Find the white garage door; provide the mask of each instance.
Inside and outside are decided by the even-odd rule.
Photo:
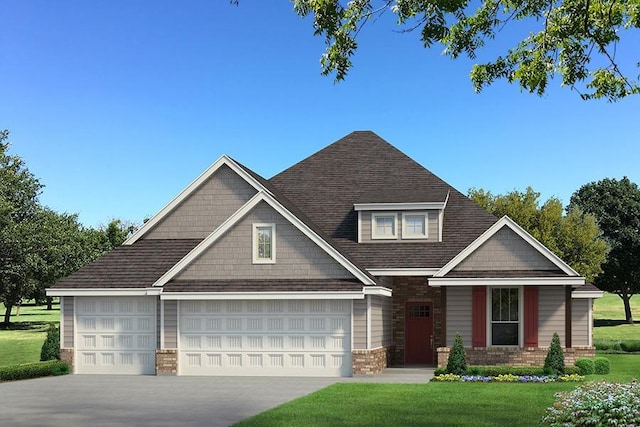
[[[182,375],[209,375],[294,376],[352,376],[351,353],[351,300],[251,300],[241,301],[231,300],[226,301],[181,301],[179,307],[180,353],[179,370]]]
[[[76,372],[87,374],[155,374],[156,322],[156,299],[152,297],[76,297]]]

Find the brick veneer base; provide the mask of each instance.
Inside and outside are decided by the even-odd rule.
[[[173,376],[177,375],[178,359],[178,353],[177,349],[156,349],[156,375],[163,376]]]
[[[61,348],[60,351],[60,359],[65,362],[68,363],[71,368],[71,372],[74,372],[74,349],[70,348]]]
[[[537,348],[465,348],[467,364],[474,365],[488,366],[495,365],[522,366],[543,366],[546,356],[548,352],[548,348],[542,347]],[[595,347],[574,347],[570,348],[564,348],[565,364],[572,367],[578,358],[591,358],[595,357]],[[450,349],[446,347],[437,348],[438,367],[442,367],[447,365]]]
[[[352,357],[353,375],[373,375],[380,372],[390,365],[394,351],[393,346],[389,347],[382,347],[370,350],[352,350]]]

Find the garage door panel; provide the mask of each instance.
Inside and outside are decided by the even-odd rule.
[[[156,325],[155,310],[156,303],[154,297],[77,297],[76,321],[77,325],[77,358],[76,371],[80,373],[101,374],[155,374]]]
[[[266,300],[246,301],[181,301],[180,306],[179,324],[180,334],[180,373],[188,375],[202,375],[347,376],[351,375],[350,327],[351,301],[313,300],[294,300],[288,301]]]

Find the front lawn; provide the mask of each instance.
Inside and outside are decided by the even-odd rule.
[[[0,366],[7,366],[17,364],[36,362],[40,361],[40,354],[42,345],[46,337],[46,332],[51,322],[55,323],[59,323],[60,314],[58,305],[54,305],[52,310],[46,310],[46,306],[38,306],[26,304],[20,307],[20,315],[17,314],[17,309],[13,307],[11,318],[11,326],[9,330],[0,330]],[[0,303],[0,313],[4,314],[4,305]]]
[[[640,340],[640,323],[636,323],[632,325],[625,322],[624,308],[622,300],[616,294],[605,293],[603,298],[595,299],[594,304],[594,340]],[[634,316],[640,319],[640,295],[634,295],[631,299],[631,309]]]
[[[572,390],[578,384],[570,383],[523,384],[519,383],[441,383],[431,382],[424,384],[387,384],[339,383],[309,395],[285,404],[236,424],[239,427],[266,426],[483,426],[506,425],[529,426],[538,425],[547,407],[552,406],[555,392]],[[612,373],[608,375],[590,375],[587,380],[594,381],[605,378],[611,380],[628,381],[640,375],[640,355],[604,355],[611,361]]]

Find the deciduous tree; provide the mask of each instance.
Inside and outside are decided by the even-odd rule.
[[[595,283],[600,289],[615,293],[622,299],[625,310],[625,315],[627,323],[634,323],[630,303],[631,296],[640,292],[640,188],[626,177],[619,180],[609,178],[587,184],[582,187],[571,196],[570,206],[578,207],[595,216],[611,249],[603,266],[603,273],[598,276]]]
[[[552,0],[548,1],[526,0],[511,1],[497,0],[438,0],[434,1],[406,0],[379,1],[367,0],[340,1],[336,0],[292,0],[295,12],[302,17],[312,16],[315,35],[325,38],[326,50],[321,58],[322,74],[334,73],[336,80],[343,80],[352,66],[351,58],[358,48],[357,37],[369,21],[378,20],[384,14],[392,14],[403,32],[419,32],[422,43],[428,48],[436,44],[442,45],[446,54],[454,59],[464,54],[473,60],[485,44],[495,38],[504,43],[496,43],[498,49],[507,46],[488,62],[475,64],[470,72],[474,90],[479,91],[500,78],[517,84],[524,90],[542,95],[547,89],[550,80],[558,74],[562,85],[578,90],[583,99],[604,98],[614,101],[640,92],[637,68],[639,58],[633,37],[640,26],[640,3],[636,0]],[[626,62],[617,54],[624,36],[635,57]],[[526,34],[522,39],[512,34]]]

